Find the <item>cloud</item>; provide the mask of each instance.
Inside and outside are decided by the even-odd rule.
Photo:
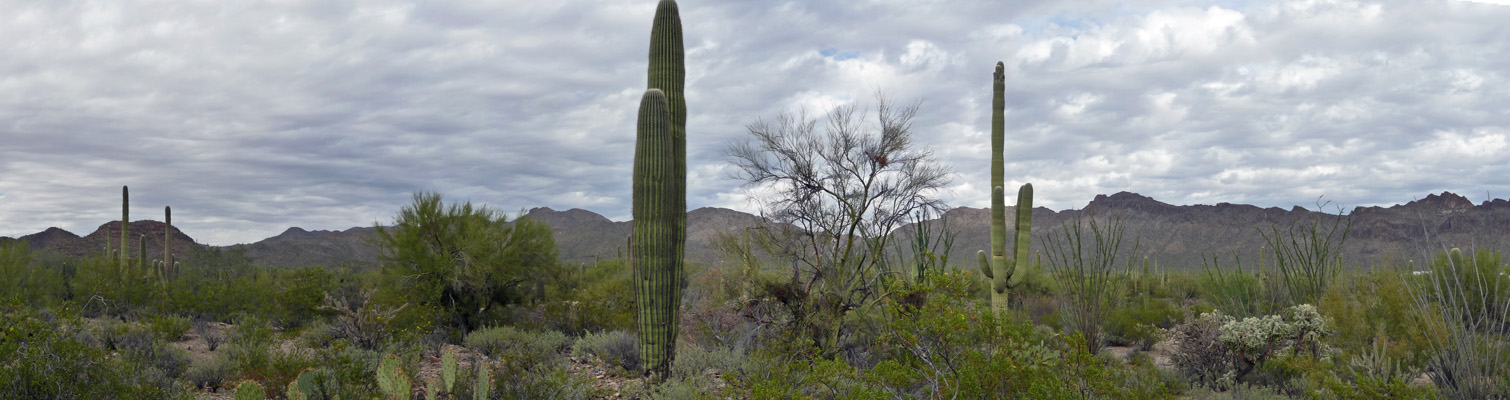
[[[1393,204],[1439,191],[1507,193],[1502,175],[1510,118],[1498,105],[1506,104],[1510,7],[1468,2],[1377,3],[1356,1],[1204,2],[1173,0],[1128,5],[1116,2],[739,2],[682,4],[688,64],[689,205],[756,209],[740,183],[727,179],[726,145],[745,136],[745,124],[796,108],[819,114],[834,106],[868,102],[877,89],[900,101],[923,100],[914,130],[956,173],[949,203],[982,208],[988,204],[990,70],[998,60],[1007,64],[1007,181],[1035,183],[1038,204],[1058,209],[1084,206],[1095,194],[1134,191],[1176,204],[1228,202],[1274,206],[1311,205],[1319,194],[1346,206]],[[628,218],[634,110],[643,87],[653,2],[618,0],[529,3],[502,1],[449,3],[372,0],[336,2],[221,2],[160,4],[64,2],[0,4],[0,133],[0,235],[19,236],[55,226],[83,234],[118,215],[118,186],[132,186],[134,218],[154,218],[163,204],[175,207],[175,223],[200,240],[217,245],[256,241],[292,226],[332,230],[387,221],[420,189],[513,211],[528,207],[586,208],[620,220]]]

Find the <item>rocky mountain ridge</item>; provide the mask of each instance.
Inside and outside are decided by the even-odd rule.
[[[1249,262],[1265,248],[1262,233],[1282,232],[1297,223],[1337,223],[1337,210],[1315,211],[1296,206],[1288,210],[1233,204],[1175,206],[1136,193],[1123,192],[1097,196],[1083,209],[1055,211],[1040,207],[1034,209],[1032,250],[1041,256],[1049,239],[1064,237],[1063,225],[1078,218],[1120,219],[1127,228],[1128,245],[1136,238],[1140,255],[1169,268],[1197,268],[1212,255],[1228,260],[1237,255]],[[1495,199],[1476,204],[1461,195],[1445,192],[1391,207],[1359,207],[1350,211],[1351,225],[1343,252],[1347,264],[1358,267],[1389,265],[1421,259],[1423,254],[1447,247],[1485,247],[1510,253],[1510,201]],[[340,231],[309,231],[295,227],[268,239],[242,246],[255,264],[272,266],[329,265],[371,266],[376,264],[379,252],[375,243],[375,227],[358,227]],[[590,211],[578,209],[559,211],[541,206],[524,214],[551,226],[564,261],[578,263],[623,256],[631,222],[616,222]],[[689,210],[687,258],[716,265],[721,258],[714,244],[719,234],[759,226],[761,217],[733,210],[718,208]],[[974,268],[974,252],[988,248],[990,209],[961,207],[950,210],[931,223],[955,236],[949,262]],[[119,241],[119,222],[107,222],[84,237],[56,228],[23,237],[33,249],[49,249],[68,255],[103,254],[106,237]],[[160,258],[164,225],[158,221],[143,220],[130,223],[130,237],[146,239],[149,258]],[[180,252],[198,244],[175,227],[175,248]],[[896,245],[909,242],[913,226],[898,227]],[[134,239],[130,251],[137,252]]]

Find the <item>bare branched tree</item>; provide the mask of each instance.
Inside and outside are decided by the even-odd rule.
[[[918,212],[942,212],[946,205],[936,196],[949,182],[948,169],[937,161],[931,150],[915,148],[912,138],[912,121],[917,115],[920,102],[897,108],[879,92],[873,115],[853,105],[840,106],[826,114],[822,123],[805,112],[780,114],[773,122],[762,119],[748,125],[750,139],[732,144],[727,154],[737,168],[731,177],[745,182],[758,202],[763,216],[772,225],[761,231],[778,239],[783,248],[776,252],[791,262],[791,281],[770,291],[791,311],[797,332],[808,334],[829,355],[835,354],[847,333],[845,317],[852,310],[869,307],[881,298],[880,281],[884,271],[884,251],[892,231]]]

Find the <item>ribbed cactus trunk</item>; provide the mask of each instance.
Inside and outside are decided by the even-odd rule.
[[[648,374],[658,379],[666,378],[672,360],[676,330],[676,304],[681,292],[677,273],[681,263],[676,244],[676,216],[682,213],[675,198],[684,182],[677,180],[668,101],[660,89],[646,90],[640,104],[633,171],[633,237],[631,253],[637,281],[638,323],[641,355]]]
[[[655,380],[662,380],[669,376],[675,348],[681,294],[686,282],[683,259],[685,239],[686,182],[685,129],[686,110],[683,93],[685,72],[681,27],[677,3],[672,0],[662,0],[658,5],[652,27],[649,54],[647,90],[642,99],[638,117],[633,190],[634,231],[630,246],[638,286],[639,336],[641,353],[646,372]]]
[[[649,55],[647,89],[660,89],[666,97],[669,108],[672,136],[675,178],[677,182],[686,182],[686,107],[684,95],[685,77],[685,57],[678,4],[673,0],[661,0],[658,4],[652,27]],[[686,195],[685,184],[679,184],[673,196],[678,212],[675,217],[675,242],[678,261],[684,254],[686,232],[685,223]],[[682,261],[677,262],[677,278],[683,288],[686,284]]]
[[[129,260],[129,233],[129,194],[127,185],[122,187],[122,209],[123,215],[121,221],[121,233],[119,262],[122,266],[126,265]]]
[[[979,262],[983,273],[990,283],[992,311],[1000,313],[1008,310],[1009,304],[1009,290],[1017,286],[1011,280],[1018,266],[1027,267],[1028,261],[1033,191],[1031,184],[1025,184],[1019,189],[1015,225],[1015,242],[1011,257],[1006,254],[1006,228],[1004,188],[1004,139],[1005,79],[1003,63],[997,62],[993,76],[992,128],[992,179],[991,252],[989,259],[984,251],[978,253]]]
[[[164,249],[163,262],[164,280],[171,281],[173,276],[173,271],[172,234],[173,230],[171,216],[171,206],[165,206],[165,226]]]

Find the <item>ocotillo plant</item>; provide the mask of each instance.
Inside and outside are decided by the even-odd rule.
[[[128,234],[129,226],[129,196],[128,187],[123,185],[122,192],[122,208],[123,216],[121,222],[121,251],[119,259],[121,264],[125,266],[129,259],[128,242],[129,238]]]
[[[677,323],[677,305],[681,290],[678,272],[683,261],[677,252],[675,228],[676,216],[685,212],[677,207],[678,186],[685,186],[685,180],[677,180],[668,105],[663,91],[651,88],[643,95],[639,110],[633,173],[633,235],[631,255],[637,281],[638,316],[640,351],[647,373],[656,379],[663,379],[667,376],[674,354]]]
[[[1015,241],[1011,259],[1007,258],[1006,243],[1004,184],[1004,110],[1005,106],[1004,91],[1004,65],[999,61],[994,71],[992,114],[992,176],[991,253],[989,260],[984,250],[977,253],[983,274],[991,281],[992,310],[996,312],[1006,311],[1008,306],[1008,290],[1017,286],[1011,280],[1019,265],[1026,269],[1028,262],[1032,199],[1032,184],[1024,184],[1019,190],[1017,207]]]
[[[165,206],[165,226],[164,249],[163,263],[164,275],[164,280],[171,280],[173,273],[172,235],[171,206]]]

